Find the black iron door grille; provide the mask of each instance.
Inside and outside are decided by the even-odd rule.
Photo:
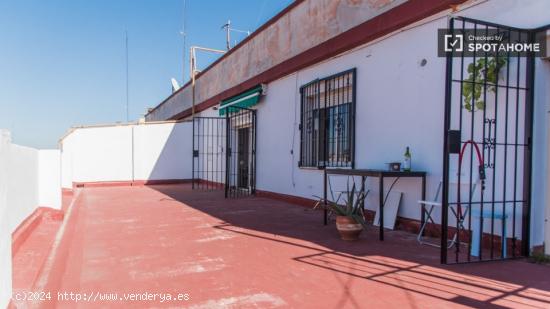
[[[249,144],[250,138],[249,129],[250,128],[247,127],[238,129],[238,141],[237,139],[238,146],[237,150],[238,154],[238,159],[237,157],[238,165],[238,181],[237,186],[240,188],[248,188],[249,184],[249,171],[250,165],[248,148],[249,150],[250,142]]]
[[[223,190],[225,187],[225,179],[226,175],[225,171],[226,145],[226,117],[193,117],[193,142],[192,189],[215,190]]]
[[[531,180],[531,139],[532,135],[534,56],[523,57],[511,52],[493,55],[478,51],[471,56],[447,57],[447,66],[444,131],[445,138],[443,175],[441,257],[441,263],[462,263],[513,258],[529,255],[529,232],[531,200],[530,194]],[[530,30],[521,29],[461,17],[450,19],[450,34],[457,34],[473,28],[475,34],[483,35],[495,30],[509,37],[516,36],[527,39],[535,34]]]
[[[226,132],[228,132],[226,139],[227,150],[226,163],[227,168],[226,172],[225,193],[226,197],[241,197],[254,194],[256,189],[255,179],[256,171],[256,112],[251,109],[236,107],[228,107],[226,115]]]
[[[254,194],[256,187],[255,181],[256,177],[256,114],[254,110],[234,106],[228,107],[225,117],[193,117],[192,188],[206,190],[224,190],[226,197],[242,197]]]

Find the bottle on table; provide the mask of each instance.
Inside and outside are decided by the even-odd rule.
[[[411,155],[409,147],[407,145],[406,150],[406,151],[404,155],[403,167],[403,171],[409,172],[410,170],[411,172]]]

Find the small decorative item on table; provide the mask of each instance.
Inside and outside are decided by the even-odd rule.
[[[392,171],[400,171],[401,169],[401,163],[399,162],[392,162],[388,163],[389,170]]]

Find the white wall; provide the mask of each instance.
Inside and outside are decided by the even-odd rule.
[[[7,201],[10,212],[9,219],[12,233],[24,219],[33,212],[35,208],[39,205],[38,192],[38,150],[28,147],[11,144],[10,150],[8,172],[9,177],[8,184],[8,192]]]
[[[550,189],[550,91],[550,60],[542,61],[538,60],[535,81],[536,92],[535,103],[538,107],[537,113],[535,115],[535,124],[536,134],[535,145],[542,145],[536,148],[534,156],[534,162],[541,162],[536,166],[537,170],[534,174],[533,185],[533,192],[541,192],[535,196],[536,200],[533,201],[533,205],[546,205],[545,210],[541,207],[535,207],[533,215],[534,220],[532,230],[545,230],[544,239],[546,254],[550,255],[550,197],[548,193]],[[539,237],[540,233],[535,233],[534,237]],[[546,147],[541,146],[546,145]]]
[[[39,184],[38,189],[38,205],[57,209],[61,209],[61,161],[60,150],[56,149],[49,150],[39,150],[38,155],[38,182]]]
[[[74,182],[86,182],[106,180],[115,181],[132,180],[132,126],[115,126],[113,127],[104,127],[81,129],[75,130],[72,134],[74,144],[72,148],[72,170]],[[66,151],[63,143],[63,152]]]
[[[8,178],[7,189],[7,203],[9,211],[9,226],[12,233],[19,225],[26,218],[39,206],[61,209],[60,162],[60,154],[58,150],[39,150],[32,148],[14,144],[10,144],[8,148],[8,155],[7,160],[8,164],[7,171]]]
[[[0,308],[7,306],[11,295],[11,266],[12,256],[11,252],[12,240],[12,234],[23,221],[39,206],[44,206],[59,209],[61,208],[60,163],[60,154],[58,150],[41,150],[12,144],[9,132],[5,130],[0,130]]]
[[[71,131],[69,134],[62,139],[60,143],[61,155],[61,188],[72,189],[73,169],[73,150],[76,143],[73,142],[75,134],[74,136]]]
[[[12,267],[11,246],[12,242],[11,237],[11,226],[8,218],[9,212],[7,200],[8,188],[8,172],[10,139],[9,132],[4,130],[0,130],[0,308],[5,308],[10,300],[12,287],[11,283],[12,273]]]
[[[61,208],[60,150],[41,150],[12,144],[9,132],[5,130],[0,130],[0,308],[6,307],[11,297],[11,288],[12,234],[23,221],[39,206],[44,206],[59,209]]]
[[[61,141],[62,181],[63,188],[72,188],[73,182],[102,182],[117,181],[187,179],[191,179],[192,131],[192,124],[188,122],[168,122],[162,123],[75,128]]]
[[[134,126],[134,157],[135,179],[140,180],[192,179],[191,164],[192,144],[191,123],[170,123],[166,124],[155,124]]]
[[[300,134],[298,127],[300,120],[300,108],[299,87],[317,78],[321,78],[353,68],[357,68],[356,137],[356,168],[384,169],[387,162],[402,160],[406,145],[411,147],[414,169],[428,171],[428,194],[433,195],[441,177],[443,128],[445,59],[437,57],[437,41],[425,39],[433,36],[434,28],[445,26],[445,19],[395,36],[391,38],[304,70],[269,84],[268,93],[258,107],[257,186],[260,189],[311,198],[315,195],[322,195],[323,176],[322,171],[298,168],[300,149]],[[416,203],[420,196],[420,180],[401,179],[394,189],[406,193],[399,215],[411,218],[419,218],[419,208]],[[369,194],[368,208],[376,209],[379,202],[375,194]],[[374,193],[378,190],[377,181],[369,181],[367,186]],[[425,68],[418,65],[423,58],[429,60]],[[399,46],[415,46],[405,50]],[[342,187],[344,179],[339,180]],[[334,177],[333,182],[339,181]]]

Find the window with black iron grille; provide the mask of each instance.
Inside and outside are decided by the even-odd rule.
[[[355,129],[355,118],[356,70],[352,69],[322,79],[318,79],[300,87],[301,101],[301,121],[300,125],[301,135],[301,150],[299,167],[315,167],[319,168],[330,167],[353,167],[354,163]]]

